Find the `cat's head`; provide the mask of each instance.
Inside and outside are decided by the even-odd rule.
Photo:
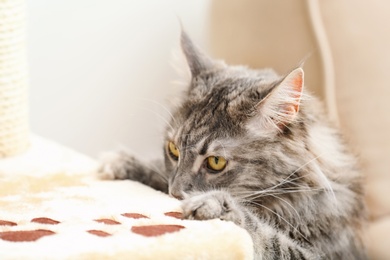
[[[182,198],[192,192],[214,189],[224,189],[236,194],[265,189],[277,185],[298,169],[307,153],[305,146],[305,120],[308,120],[302,111],[303,83],[303,70],[299,67],[282,78],[271,70],[253,70],[240,66],[227,66],[222,62],[211,59],[198,49],[183,31],[181,38],[181,45],[187,61],[192,78],[182,104],[174,111],[171,123],[166,132],[165,151],[166,168],[171,174],[169,182],[169,191],[172,196]]]

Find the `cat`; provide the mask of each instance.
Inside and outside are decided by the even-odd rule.
[[[184,219],[206,220],[216,218],[233,222],[247,230],[253,239],[255,259],[367,259],[361,235],[365,218],[364,192],[362,182],[355,158],[349,154],[337,130],[330,126],[319,101],[304,90],[304,71],[300,66],[284,76],[280,76],[270,69],[255,70],[242,66],[228,66],[222,61],[211,59],[192,42],[186,33],[181,33],[181,47],[191,73],[191,79],[182,102],[173,113],[170,124],[165,133],[164,159],[147,164],[143,163],[130,153],[118,151],[102,162],[99,172],[109,178],[136,180],[181,200]],[[156,172],[156,167],[162,171]]]

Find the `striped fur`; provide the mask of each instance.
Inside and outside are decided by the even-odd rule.
[[[164,144],[165,167],[154,168],[154,164],[143,164],[132,156],[124,152],[117,153],[102,165],[101,172],[118,179],[135,179],[183,200],[183,211],[186,218],[202,220],[216,218],[234,222],[244,228],[252,235],[257,259],[366,259],[361,233],[365,216],[361,179],[354,157],[349,154],[338,132],[329,125],[318,101],[303,90],[303,71],[299,68],[282,78],[271,70],[253,70],[240,66],[230,66],[212,60],[195,47],[184,32],[182,38],[182,47],[190,68],[192,76],[185,98],[174,112],[165,136],[166,142],[174,142],[180,151],[180,156],[177,161],[172,158]],[[220,173],[211,172],[204,166],[207,156],[223,156],[228,162],[226,168]]]

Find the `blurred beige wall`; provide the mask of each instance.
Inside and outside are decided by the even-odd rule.
[[[323,85],[319,52],[311,28],[304,0],[291,1],[279,0],[268,1],[248,0],[237,1],[233,0],[225,0],[223,1],[212,1],[210,19],[210,46],[214,56],[225,59],[228,63],[239,64],[246,64],[254,68],[264,68],[269,67],[275,69],[279,74],[284,74],[295,68],[307,57],[304,67],[306,87],[319,96],[323,97]]]
[[[336,99],[339,109],[339,113],[343,129],[359,153],[361,162],[366,175],[367,185],[367,199],[370,210],[370,218],[374,221],[370,227],[367,239],[370,245],[371,259],[390,259],[390,254],[388,249],[390,238],[390,104],[390,86],[389,82],[390,60],[390,2],[381,0],[365,1],[333,1],[321,2],[324,18],[334,56],[337,86],[336,91]]]
[[[339,109],[342,126],[352,141],[358,149],[368,177],[370,182],[378,182],[375,189],[390,190],[390,186],[383,187],[382,177],[390,176],[390,102],[390,85],[389,81],[390,61],[390,2],[375,0],[369,2],[361,1],[340,1],[332,0],[322,4],[323,15],[333,52],[335,68],[337,79],[336,98]],[[390,205],[386,208],[390,213]]]

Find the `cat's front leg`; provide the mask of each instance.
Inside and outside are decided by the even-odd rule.
[[[242,205],[227,192],[223,191],[208,191],[210,192],[196,194],[185,199],[182,203],[183,215],[185,219],[206,220],[219,218],[227,221],[231,221],[247,230],[251,236],[254,244],[255,259],[261,259],[265,260],[278,259],[284,260],[285,259],[322,259],[320,253],[313,253],[311,249],[304,247],[273,226],[263,221],[257,217],[249,210]]]
[[[114,180],[114,179],[121,180],[127,179],[137,181],[153,188],[168,193],[168,178],[162,160],[157,160],[146,163],[142,162],[130,153],[124,150],[119,150],[119,151],[107,153],[102,157],[101,164],[98,170],[99,178]]]

